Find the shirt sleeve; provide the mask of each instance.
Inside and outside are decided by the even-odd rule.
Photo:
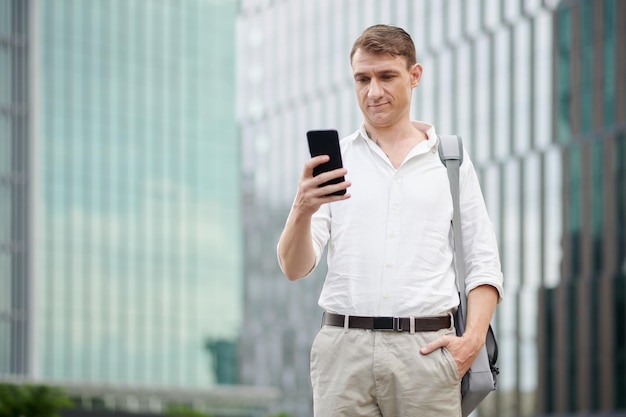
[[[496,288],[499,294],[499,302],[503,296],[503,278],[497,241],[493,225],[488,215],[484,199],[474,167],[466,151],[465,152],[460,174],[460,196],[461,222],[463,237],[464,258],[466,274],[466,294],[480,285],[490,285]]]
[[[311,228],[312,241],[315,253],[315,266],[311,272],[316,268],[320,261],[325,247],[330,237],[331,217],[330,204],[323,204],[312,217]]]
[[[314,266],[306,276],[310,275],[315,270],[319,263],[325,247],[330,236],[330,226],[331,220],[329,204],[323,204],[312,217],[311,224],[311,231],[313,248],[315,253],[315,262]],[[279,266],[284,273],[282,264],[279,256],[280,250],[280,243],[278,243],[276,249],[277,257]],[[289,214],[290,217],[293,204]]]

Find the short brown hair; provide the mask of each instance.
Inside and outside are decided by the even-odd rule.
[[[405,57],[409,68],[417,62],[416,57],[415,46],[411,37],[406,31],[399,27],[388,25],[379,24],[368,27],[354,42],[350,56],[351,63],[356,50],[361,49],[367,52],[377,54],[388,54],[394,57],[401,56]]]

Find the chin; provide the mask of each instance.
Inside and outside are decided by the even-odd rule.
[[[368,118],[369,122],[374,126],[379,127],[385,126],[389,124],[389,118],[384,115],[380,115],[380,116],[373,115]]]

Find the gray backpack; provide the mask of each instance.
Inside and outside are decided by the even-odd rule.
[[[465,293],[465,268],[463,260],[462,233],[460,223],[459,182],[459,172],[463,159],[463,145],[460,137],[453,135],[439,136],[439,155],[443,164],[447,169],[453,203],[453,219],[452,224],[454,239],[456,276],[457,288],[459,292],[460,304],[455,315],[455,325],[457,337],[464,333],[467,307],[467,299]],[[487,334],[485,343],[471,367],[461,380],[462,407],[462,415],[465,417],[471,413],[488,394],[496,389],[499,370],[496,365],[498,354],[498,347],[493,330],[490,324]]]

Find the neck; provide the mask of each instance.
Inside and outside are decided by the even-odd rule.
[[[408,124],[396,125],[389,127],[374,127],[365,123],[365,129],[368,137],[380,146],[387,145],[393,145],[408,141],[411,142],[420,141],[426,138],[425,132],[423,132],[417,128],[409,121]]]

